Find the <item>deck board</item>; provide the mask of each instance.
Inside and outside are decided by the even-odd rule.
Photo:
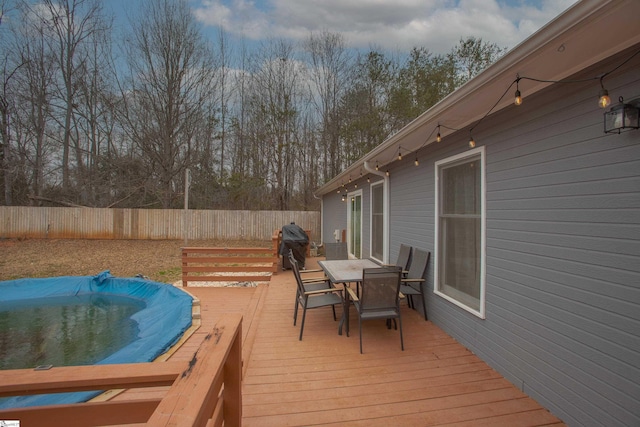
[[[209,288],[189,287],[188,291],[200,299],[202,326],[169,360],[189,360],[216,319],[228,313],[243,313],[243,425],[247,427],[317,425],[386,426],[390,425],[425,426],[563,426],[562,422],[506,380],[494,370],[440,329],[404,304],[402,308],[405,351],[401,351],[398,330],[388,330],[382,321],[365,322],[363,330],[364,355],[359,353],[358,323],[352,308],[350,337],[337,335],[338,322],[334,322],[330,308],[308,310],[303,340],[298,340],[301,315],[300,311],[297,325],[293,327],[293,313],[295,286],[292,272],[286,271],[274,275],[269,284],[251,288]],[[157,397],[163,388],[144,391],[129,391],[116,398],[140,398]],[[307,267],[315,268],[317,259],[307,259]],[[341,316],[342,310],[338,307],[336,315]]]

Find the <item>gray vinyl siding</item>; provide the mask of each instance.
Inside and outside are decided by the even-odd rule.
[[[617,135],[604,135],[602,111],[595,106],[598,82],[576,85],[555,85],[529,99],[519,108],[510,108],[481,123],[482,132],[474,133],[477,143],[486,145],[487,177],[486,320],[478,319],[432,294],[429,305],[430,319],[441,326],[511,381],[570,425],[640,425],[640,225],[640,131]],[[629,99],[640,98],[639,61],[636,59],[606,81],[613,100],[622,94]],[[605,66],[584,74],[596,75],[610,67]]]
[[[335,240],[333,234],[335,229],[345,230],[347,226],[347,213],[345,203],[341,201],[341,195],[336,193],[331,193],[323,196],[322,217],[322,242],[334,242]]]
[[[478,145],[486,148],[486,319],[481,319],[430,292],[427,307],[430,319],[570,426],[639,426],[640,418],[640,130],[616,135],[603,134],[603,111],[597,107],[598,80],[572,84],[555,84],[532,96],[526,95],[526,84],[521,83],[524,105],[509,107],[484,119],[472,132]],[[434,162],[467,150],[468,128],[418,151],[419,166],[413,167],[413,154],[390,166],[390,261],[395,260],[402,242],[434,252]],[[604,80],[614,105],[621,94],[628,101],[640,98],[640,54]],[[598,76],[630,56],[632,49],[573,78],[577,79]],[[428,266],[428,285],[433,291],[433,265]]]

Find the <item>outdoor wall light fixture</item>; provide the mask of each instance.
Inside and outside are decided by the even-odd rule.
[[[624,104],[622,95],[619,99],[619,104],[613,107],[607,112],[604,113],[604,129],[605,133],[620,133],[625,130],[640,129],[640,110],[636,105]]]

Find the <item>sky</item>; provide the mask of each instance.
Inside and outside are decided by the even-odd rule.
[[[343,35],[349,47],[360,49],[375,47],[390,51],[408,52],[413,46],[424,46],[434,53],[447,53],[462,38],[473,36],[511,49],[576,2],[575,0],[191,0],[196,19],[209,28],[222,27],[227,33],[249,41],[258,41],[270,37],[303,40],[313,32],[318,33],[325,30]]]
[[[415,46],[425,47],[434,53],[447,53],[463,38],[472,36],[508,49],[514,47],[572,5],[577,0],[188,0],[195,17],[203,26],[205,34],[215,39],[221,27],[231,39],[253,44],[273,38],[300,41],[308,38],[310,34],[325,31],[342,34],[348,47],[356,49],[381,49],[385,51],[407,53]],[[136,7],[139,0],[105,0],[119,18]]]

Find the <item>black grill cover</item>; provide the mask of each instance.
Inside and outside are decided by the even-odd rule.
[[[288,257],[290,249],[292,251],[294,256],[300,267],[304,269],[306,257],[306,248],[309,242],[308,234],[300,227],[294,223],[291,224],[283,226],[282,231],[282,239],[280,249],[280,254],[283,258],[282,263],[284,269],[289,269],[291,268]]]

